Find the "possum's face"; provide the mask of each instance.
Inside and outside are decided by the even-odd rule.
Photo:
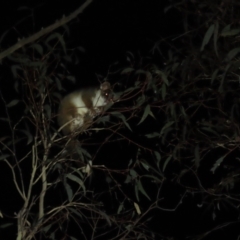
[[[103,83],[102,83],[100,87],[101,93],[101,95],[104,99],[105,104],[107,104],[113,102],[113,92],[111,88],[111,86],[109,82],[105,82]]]

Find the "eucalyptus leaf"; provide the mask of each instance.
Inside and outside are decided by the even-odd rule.
[[[202,44],[201,49],[201,51],[203,51],[205,47],[208,43],[212,36],[214,32],[215,25],[213,23],[208,29],[206,33],[205,34]]]
[[[214,174],[216,170],[221,164],[225,158],[227,156],[225,155],[221,157],[213,164],[215,165],[211,168],[211,172]]]
[[[138,190],[147,198],[150,200],[152,200],[150,198],[143,187],[141,181],[139,180],[138,179],[137,184]]]
[[[9,107],[8,108],[12,107],[18,104],[19,102],[19,100],[17,99],[15,99],[13,100],[5,106]]]
[[[147,117],[149,115],[151,115],[153,118],[154,116],[151,110],[150,105],[147,105],[144,110],[143,116],[142,117],[140,121],[137,125],[141,124]]]

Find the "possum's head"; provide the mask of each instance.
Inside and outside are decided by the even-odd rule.
[[[101,95],[104,99],[105,100],[105,104],[112,103],[113,101],[113,92],[111,88],[111,86],[109,82],[104,82],[100,85]]]

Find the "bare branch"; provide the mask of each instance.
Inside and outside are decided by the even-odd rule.
[[[92,1],[93,0],[87,0],[84,4],[71,14],[67,17],[63,16],[60,20],[57,21],[53,24],[43,29],[31,36],[25,39],[21,40],[11,47],[1,53],[0,54],[0,60],[11,54],[17,50],[30,43],[35,41],[41,37],[64,25],[65,24],[77,17],[77,15],[83,12],[88,6]]]

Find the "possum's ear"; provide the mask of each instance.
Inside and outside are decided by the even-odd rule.
[[[111,88],[111,86],[109,82],[104,82],[100,85],[100,89],[103,91],[110,90]]]

